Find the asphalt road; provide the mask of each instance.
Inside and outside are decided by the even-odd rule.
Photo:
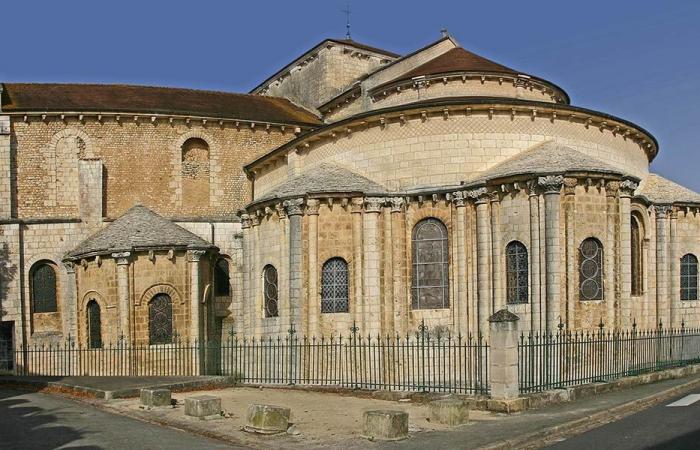
[[[700,391],[694,391],[635,414],[558,443],[548,448],[558,450],[579,449],[612,449],[619,450],[632,449],[677,450],[700,449],[700,395]],[[681,404],[677,406],[667,406],[676,401]]]
[[[101,449],[201,449],[228,449],[235,448],[218,441],[195,436],[176,430],[153,425],[133,419],[109,413],[90,406],[61,397],[37,393],[32,393],[0,388],[0,448],[4,450],[13,449],[56,449],[60,448]]]

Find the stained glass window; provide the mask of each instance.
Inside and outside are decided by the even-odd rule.
[[[266,265],[263,271],[264,303],[265,317],[278,317],[278,276],[276,268],[271,265]]]
[[[698,258],[692,254],[686,254],[681,258],[680,289],[681,300],[698,300]]]
[[[449,304],[448,247],[447,229],[442,222],[434,218],[429,218],[421,221],[414,227],[412,237],[413,266],[412,289],[412,309],[428,309],[447,308]]]
[[[512,241],[506,247],[506,264],[507,276],[506,280],[507,292],[507,303],[511,304],[524,303],[528,303],[528,255],[525,245],[517,241]]]
[[[50,264],[43,262],[39,262],[31,269],[31,291],[33,312],[37,313],[56,312],[57,310],[56,291],[56,273],[54,269]]]
[[[580,300],[601,300],[604,298],[603,293],[603,248],[601,243],[595,238],[587,238],[581,244],[579,248],[579,286]]]
[[[149,342],[151,345],[160,344],[167,344],[172,342],[173,334],[173,314],[171,298],[167,294],[161,293],[154,296],[149,303]]]
[[[639,221],[636,216],[632,216],[631,221],[631,295],[638,296],[642,294],[642,245],[641,230]]]
[[[348,290],[348,267],[347,263],[343,258],[335,257],[328,260],[323,264],[322,271],[321,310],[322,313],[340,313],[349,311]]]
[[[230,296],[230,286],[229,263],[225,258],[221,258],[216,261],[214,272],[215,296]]]
[[[89,348],[102,348],[101,323],[101,313],[99,304],[93,299],[88,302],[87,307],[88,335],[88,344]]]

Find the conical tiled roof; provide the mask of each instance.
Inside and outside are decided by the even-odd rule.
[[[66,259],[76,259],[81,257],[105,254],[117,251],[127,251],[158,248],[192,248],[207,249],[216,247],[198,236],[143,206],[137,205],[131,208],[120,217],[103,229],[82,242],[72,251],[66,255]]]
[[[519,72],[459,47],[452,49],[406,73],[400,78],[413,78],[419,76],[455,72],[473,71],[478,72],[498,72],[512,74],[518,74]]]
[[[637,195],[645,198],[651,202],[659,204],[686,203],[700,203],[700,194],[695,192],[661,176],[651,172],[640,184],[636,192]]]

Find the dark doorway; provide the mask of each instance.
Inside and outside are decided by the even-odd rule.
[[[13,343],[14,327],[14,322],[9,321],[0,322],[0,372],[10,372],[14,370],[14,347]]]

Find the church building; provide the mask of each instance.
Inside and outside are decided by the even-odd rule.
[[[242,337],[283,335],[291,329],[304,336],[346,335],[350,329],[379,336],[413,333],[423,321],[430,328],[465,334],[488,333],[488,317],[504,307],[518,316],[521,330],[594,329],[700,326],[697,259],[700,254],[700,195],[648,170],[660,147],[651,133],[623,118],[571,105],[569,95],[557,84],[475,55],[447,35],[405,56],[345,39],[325,39],[245,94],[123,85],[0,83],[0,338],[22,344],[63,342],[69,338],[90,348],[125,339],[139,345],[164,345],[176,339],[219,340],[230,332]]]

